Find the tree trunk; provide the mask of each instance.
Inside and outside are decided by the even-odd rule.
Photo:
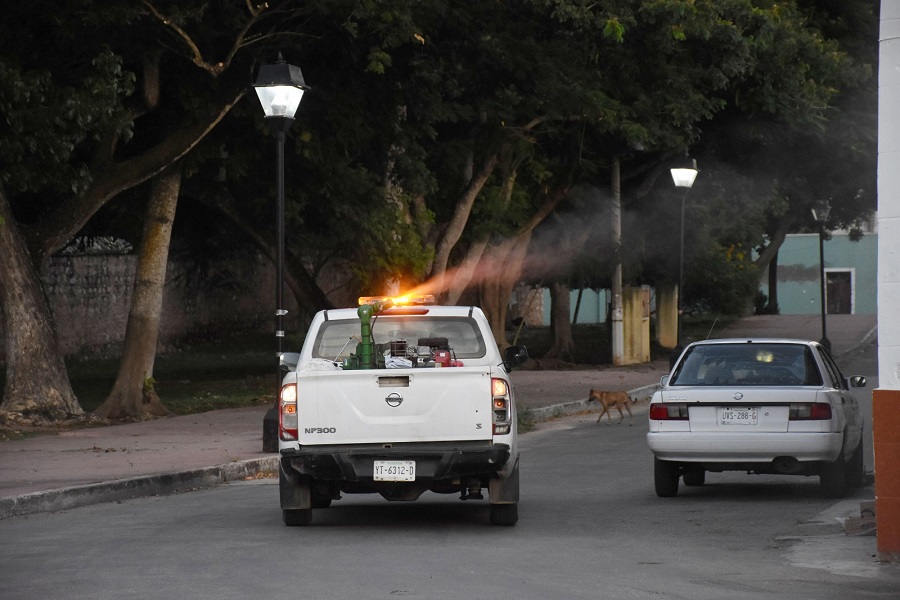
[[[550,287],[551,305],[551,334],[553,342],[549,351],[545,354],[544,358],[553,358],[573,362],[575,347],[570,319],[570,289],[568,284],[559,282],[553,282]]]
[[[0,300],[6,333],[6,383],[0,410],[6,418],[12,417],[12,413],[22,413],[15,419],[26,424],[42,425],[84,414],[69,382],[48,302],[24,239],[13,217],[4,190],[0,186]]]
[[[478,276],[478,284],[482,307],[488,320],[498,346],[502,352],[510,345],[506,335],[506,324],[509,301],[520,275],[531,238],[531,229],[490,248],[482,260],[483,267]]]
[[[768,270],[768,288],[769,294],[766,309],[766,314],[779,314],[780,310],[778,304],[778,252],[776,251],[772,259],[769,263]]]
[[[79,232],[94,214],[120,193],[133,188],[154,177],[167,167],[185,156],[211,132],[246,92],[245,89],[232,92],[200,121],[182,126],[155,146],[141,153],[118,162],[92,166],[93,181],[91,185],[83,194],[66,198],[62,203],[33,226],[23,231],[36,264],[41,264],[45,258],[61,248]]]
[[[498,154],[491,154],[483,163],[480,171],[471,181],[460,199],[457,203],[452,217],[440,237],[435,249],[435,257],[430,269],[431,276],[438,278],[438,286],[443,293],[444,285],[444,274],[447,269],[451,252],[461,237],[469,218],[475,201],[494,169],[498,161]]]
[[[793,222],[789,217],[783,217],[776,225],[775,231],[769,234],[770,242],[767,246],[760,251],[758,256],[754,263],[758,268],[760,273],[766,268],[777,254],[781,246],[784,242]]]
[[[153,390],[153,370],[156,352],[170,239],[179,193],[181,178],[180,166],[176,164],[167,168],[153,179],[147,214],[133,291],[122,356],[116,381],[110,395],[96,411],[97,416],[114,419],[127,418],[143,419],[154,416],[163,416],[170,413]]]

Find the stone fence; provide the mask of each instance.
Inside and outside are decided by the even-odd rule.
[[[274,271],[270,262],[261,256],[252,257],[207,265],[203,269],[171,259],[168,265],[159,336],[159,350],[164,351],[180,340],[213,332],[218,335],[254,330],[274,329]],[[124,340],[137,261],[136,255],[82,255],[53,257],[43,278],[45,289],[53,312],[62,351],[66,356],[103,357],[118,356]],[[0,343],[0,361],[4,360],[5,347]],[[291,315],[296,315],[296,309],[288,306]],[[3,332],[2,315],[0,317],[0,336]],[[286,293],[286,301],[293,302],[292,296]]]

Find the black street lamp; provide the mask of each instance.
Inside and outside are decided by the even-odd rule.
[[[824,267],[824,249],[825,227],[830,211],[830,205],[827,199],[816,203],[812,210],[812,216],[819,226],[819,265],[820,287],[821,315],[821,325],[822,335],[820,343],[830,354],[831,350],[831,341],[827,338],[826,327],[827,299],[826,292],[826,283]]]
[[[279,392],[283,375],[281,366],[282,362],[284,332],[283,319],[287,312],[284,307],[285,222],[284,197],[284,146],[287,132],[293,122],[295,114],[304,92],[310,88],[305,84],[300,68],[287,64],[279,52],[278,61],[274,64],[261,65],[257,78],[253,84],[265,114],[266,120],[275,135],[277,149],[276,168],[277,196],[276,201],[276,312],[276,344],[278,360],[278,386]],[[264,420],[263,443],[263,450],[267,452],[277,451],[277,412],[273,408]]]
[[[672,178],[676,187],[685,189],[681,198],[680,219],[679,271],[677,293],[677,314],[676,345],[670,356],[670,366],[673,366],[683,349],[682,340],[683,300],[684,268],[684,249],[685,201],[697,176],[698,172],[696,159],[687,159],[686,164],[670,169]]]

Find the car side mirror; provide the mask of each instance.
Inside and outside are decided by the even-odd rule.
[[[279,355],[279,361],[281,372],[288,372],[294,370],[299,362],[300,354],[293,352],[284,352]]]
[[[504,352],[504,365],[508,372],[514,368],[520,366],[526,362],[529,358],[527,348],[521,345],[507,347]]]
[[[851,376],[848,380],[850,387],[865,387],[867,384],[867,379],[863,376]]]
[[[660,380],[660,387],[666,387],[668,383],[670,375],[669,377],[668,373],[667,375],[663,375]]]

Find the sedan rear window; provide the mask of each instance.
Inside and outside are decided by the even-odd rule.
[[[821,386],[823,380],[811,348],[802,344],[764,344],[737,343],[733,344],[705,344],[692,347],[674,372],[669,385],[682,386],[715,386],[726,385],[763,386]]]

